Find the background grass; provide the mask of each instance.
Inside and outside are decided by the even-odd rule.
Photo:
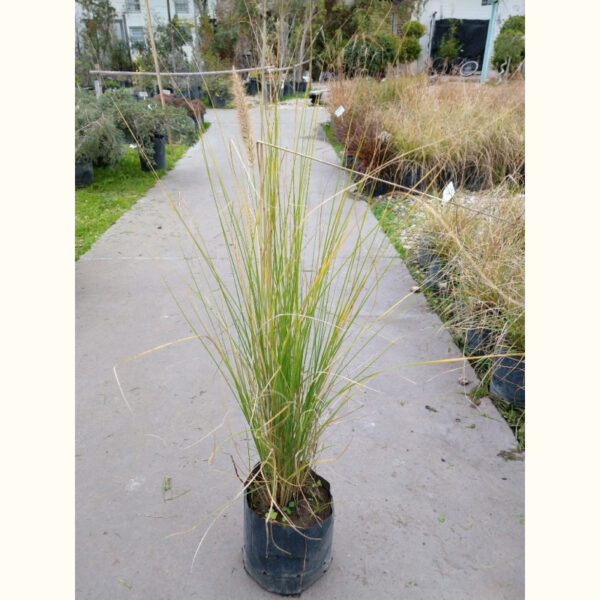
[[[156,182],[154,174],[141,171],[137,149],[130,149],[115,169],[94,167],[94,181],[92,185],[75,191],[75,260],[88,251],[94,242]],[[173,155],[167,145],[166,152],[167,171],[172,169],[188,148],[182,145],[173,145]],[[161,178],[166,171],[160,169],[157,173]]]

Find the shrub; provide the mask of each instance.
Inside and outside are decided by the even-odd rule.
[[[118,128],[129,138],[133,136],[134,140],[146,154],[151,161],[154,155],[154,138],[157,133],[165,133],[168,126],[175,143],[192,144],[197,138],[194,123],[189,117],[185,108],[167,106],[164,110],[161,105],[153,101],[144,102],[136,101],[124,90],[111,90],[102,96],[99,102],[105,112],[109,112],[113,117]]]
[[[387,66],[394,63],[398,59],[400,51],[400,41],[398,37],[389,33],[385,33],[374,37],[364,34],[354,37],[346,46],[344,52],[344,69],[347,74],[354,75],[358,73],[365,72],[369,75],[373,76],[383,74]]]
[[[502,67],[503,63],[510,61],[509,66],[509,71],[514,71],[524,59],[525,49],[525,43],[521,32],[514,30],[508,30],[498,35],[494,43],[494,53],[492,59],[492,64],[496,70],[500,71]]]
[[[499,33],[500,34],[510,31],[519,32],[523,35],[525,34],[525,15],[516,15],[508,18],[502,26]]]
[[[84,162],[91,161],[95,166],[112,167],[119,163],[124,154],[123,136],[117,127],[112,114],[103,111],[95,99],[93,93],[78,91],[76,95],[75,120],[75,160]]]
[[[457,58],[462,48],[462,44],[456,36],[456,31],[457,27],[456,24],[451,24],[449,35],[446,35],[442,38],[438,52],[439,56],[450,61]]]
[[[404,37],[400,43],[398,62],[405,63],[410,63],[416,61],[420,56],[422,49],[418,39],[414,37]]]
[[[204,81],[204,87],[211,98],[214,96],[222,98],[228,98],[231,96],[230,91],[230,77],[227,75],[213,75],[207,77]]]
[[[411,38],[418,39],[422,37],[425,33],[426,29],[424,25],[418,21],[407,21],[402,27],[402,31],[405,38]]]

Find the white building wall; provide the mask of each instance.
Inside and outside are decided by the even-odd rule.
[[[492,5],[482,5],[482,0],[426,0],[420,14],[416,18],[427,28],[427,32],[421,39],[422,53],[417,65],[420,69],[424,67],[429,57],[428,53],[433,26],[435,20],[452,18],[461,19],[473,19],[490,20]],[[525,0],[499,0],[496,10],[491,40],[495,39],[503,23],[512,15],[525,15]]]

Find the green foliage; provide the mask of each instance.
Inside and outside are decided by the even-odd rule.
[[[110,46],[109,67],[110,70],[123,71],[129,71],[133,70],[133,64],[129,54],[127,43],[124,41],[116,41]]]
[[[83,52],[88,55],[93,63],[97,63],[104,67],[108,62],[108,59],[114,39],[113,26],[116,16],[116,10],[111,4],[109,0],[76,0],[82,9],[83,14],[84,28],[80,35],[83,45]]]
[[[416,61],[421,54],[422,50],[421,46],[417,38],[413,37],[404,37],[400,43],[398,59],[400,63],[410,63]]]
[[[75,119],[75,160],[84,162],[91,161],[96,166],[114,167],[121,159],[123,155],[123,136],[116,125],[114,119],[110,113],[105,113],[97,103],[93,94],[78,90],[76,94]]]
[[[310,478],[310,470],[319,456],[328,426],[343,416],[349,393],[372,376],[372,360],[359,353],[376,333],[357,318],[376,286],[382,267],[377,224],[369,223],[367,210],[358,216],[337,194],[314,209],[309,202],[311,161],[306,158],[314,153],[314,138],[306,133],[316,126],[316,122],[306,123],[309,114],[314,120],[316,112],[307,110],[295,120],[297,131],[287,166],[282,153],[271,145],[279,140],[278,109],[262,112],[266,146],[260,146],[256,169],[243,170],[247,175],[236,183],[244,197],[232,196],[215,165],[208,169],[227,259],[225,268],[215,260],[200,236],[193,238],[204,266],[191,284],[198,305],[186,312],[189,324],[223,376],[243,414],[261,465],[260,478],[265,485],[257,492],[266,495],[278,507],[294,508],[289,504]],[[322,227],[314,252],[309,231],[313,216]],[[282,175],[288,168],[296,175],[282,186]]]
[[[168,106],[163,109],[159,102],[153,100],[143,101],[138,101],[132,98],[129,93],[124,90],[110,90],[103,95],[99,101],[104,111],[110,113],[114,118],[118,128],[130,139],[139,144],[150,160],[154,157],[154,139],[156,134],[165,133],[168,126],[174,142],[189,145],[196,141],[197,135],[194,125],[184,108]]]
[[[456,36],[457,25],[453,23],[450,28],[450,34],[443,36],[438,52],[439,56],[450,61],[457,58],[463,46]]]
[[[389,29],[390,11],[394,11],[399,18],[405,19],[416,4],[415,0],[407,0],[398,6],[393,2],[386,0],[355,0],[349,4],[342,2],[327,2],[319,3],[319,8],[313,20],[313,30],[314,34],[313,47],[314,66],[318,69],[336,69],[341,58],[350,57],[353,63],[349,68],[346,64],[346,71],[356,69],[356,52],[347,49],[352,40],[366,36],[374,38],[386,33]]]
[[[164,70],[183,72],[189,69],[189,62],[183,48],[192,42],[191,26],[187,23],[180,20],[176,14],[169,23],[159,23],[155,28],[154,33],[156,49],[160,66]],[[136,70],[149,71],[154,71],[155,67],[151,46],[147,37],[144,40],[132,43],[132,47],[136,54],[134,61]]]
[[[418,21],[413,21],[405,22],[402,27],[402,31],[405,38],[414,38],[418,40],[420,38],[425,34],[426,30],[424,25]]]
[[[513,30],[508,30],[503,33],[498,34],[494,43],[494,53],[492,59],[492,64],[496,70],[500,71],[504,62],[510,61],[509,71],[514,71],[524,59],[525,53],[525,43],[521,32]]]
[[[217,57],[222,61],[231,64],[234,62],[235,52],[235,48],[238,37],[238,31],[237,24],[232,20],[228,20],[221,23],[219,23],[215,30],[212,45],[212,50]]]
[[[501,34],[508,31],[519,32],[523,35],[525,34],[525,15],[515,15],[509,17],[504,23],[501,28],[499,33]]]
[[[213,75],[211,76],[207,76],[204,82],[204,86],[208,94],[212,97],[229,98],[231,94],[230,92],[231,81],[229,75]]]
[[[366,73],[370,75],[382,75],[388,65],[395,63],[398,58],[400,51],[400,41],[398,37],[389,33],[385,33],[374,37],[366,35],[357,36],[351,41],[347,45],[344,51],[344,64],[346,72],[351,75],[362,73]]]

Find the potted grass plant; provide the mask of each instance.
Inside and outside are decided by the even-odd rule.
[[[298,131],[292,152],[283,155],[278,147],[279,122],[277,105],[268,111],[262,106],[262,143],[254,144],[242,83],[236,76],[232,85],[247,154],[244,179],[235,185],[238,195],[234,196],[214,166],[206,168],[213,190],[227,260],[216,259],[180,214],[183,223],[198,249],[205,276],[191,286],[200,291],[195,297],[195,307],[185,317],[225,380],[244,417],[251,446],[248,474],[242,493],[244,518],[243,561],[247,573],[264,589],[284,595],[299,594],[324,574],[332,560],[334,509],[332,487],[317,471],[323,450],[323,438],[331,425],[344,415],[351,392],[373,376],[372,362],[362,353],[375,331],[357,318],[385,270],[380,249],[383,238],[377,236],[377,226],[365,209],[360,217],[344,199],[345,190],[312,206],[309,192],[312,145],[316,126],[314,111],[303,110],[297,117]],[[310,234],[316,224],[319,233]]]

